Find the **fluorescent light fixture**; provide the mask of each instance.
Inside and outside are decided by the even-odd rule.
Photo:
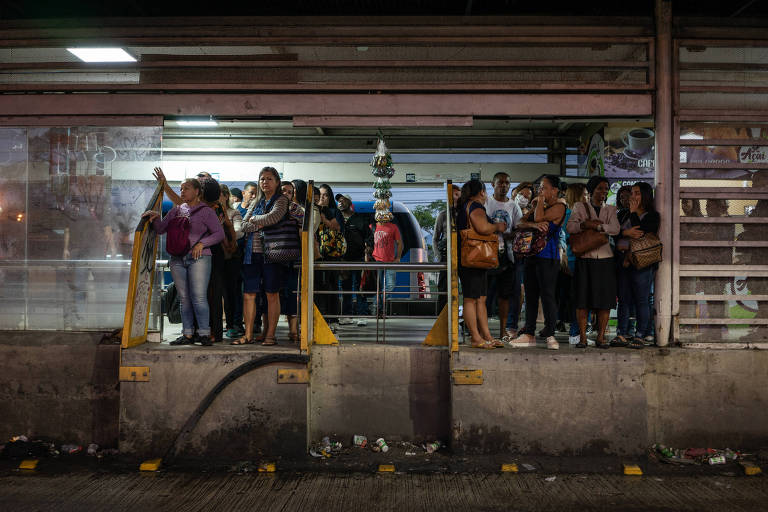
[[[190,127],[213,127],[218,126],[218,123],[212,116],[208,119],[190,119],[176,120],[177,126]]]
[[[103,62],[136,62],[136,59],[121,48],[67,48],[68,51],[83,61],[88,63]]]

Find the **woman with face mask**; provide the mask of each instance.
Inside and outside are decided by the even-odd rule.
[[[538,315],[538,305],[541,298],[545,323],[540,335],[546,339],[547,349],[556,350],[560,347],[554,336],[557,318],[556,286],[560,268],[559,236],[566,211],[565,204],[559,200],[559,177],[546,174],[541,180],[539,192],[531,211],[516,227],[523,229],[537,229],[546,234],[546,245],[538,254],[525,258],[524,282],[526,311],[525,326],[516,339],[511,342],[511,346],[535,346],[536,323]]]
[[[581,255],[576,258],[574,281],[574,297],[580,338],[576,348],[587,348],[586,329],[588,311],[597,309],[598,327],[598,336],[596,342],[597,348],[609,348],[609,344],[605,339],[605,333],[608,323],[610,310],[616,305],[616,279],[613,250],[607,238],[604,244]],[[609,189],[609,182],[604,176],[594,176],[587,182],[587,190],[590,195],[590,202],[576,202],[566,227],[567,232],[571,235],[587,230],[594,230],[612,236],[619,234],[620,228],[615,206],[605,204]]]

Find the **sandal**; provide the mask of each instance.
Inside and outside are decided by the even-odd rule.
[[[233,345],[242,345],[253,344],[255,340],[251,339],[247,339],[244,335],[238,339],[231,342],[230,344]]]
[[[480,343],[473,343],[470,345],[472,348],[481,349],[495,349],[496,347],[492,340],[484,340]]]
[[[492,343],[495,348],[504,348],[504,343],[500,340],[496,338],[492,338],[489,340],[488,341]]]
[[[585,349],[589,346],[588,345],[586,341],[581,341],[581,340],[573,347],[580,349]]]
[[[277,342],[275,337],[264,337],[262,342],[261,345],[264,346],[270,346],[277,345]]]
[[[611,347],[626,347],[629,345],[629,341],[622,335],[618,335],[612,339],[610,343]]]
[[[628,347],[634,349],[643,349],[645,346],[644,341],[642,338],[638,337],[633,337],[629,343],[628,342]]]
[[[601,340],[597,340],[595,343],[596,348],[603,349],[608,349],[611,347],[610,343],[604,340],[600,341]]]

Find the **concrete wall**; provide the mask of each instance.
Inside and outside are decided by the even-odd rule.
[[[120,401],[120,452],[143,458],[163,456],[185,422],[208,392],[228,373],[247,361],[276,351],[239,351],[233,347],[199,348],[158,346],[153,343],[123,351],[123,366],[150,366],[150,382],[122,382]],[[242,376],[225,388],[205,413],[178,452],[179,457],[204,457],[213,459],[245,460],[258,458],[263,455],[299,455],[305,453],[306,437],[306,384],[277,384],[277,368],[300,368],[297,364],[281,363],[262,367]]]
[[[460,453],[487,453],[510,452],[556,454],[640,454],[648,446],[657,442],[679,447],[735,447],[753,449],[768,444],[768,370],[768,351],[674,350],[669,351],[647,350],[637,352],[622,350],[553,353],[538,349],[513,351],[463,351],[455,362],[455,368],[482,369],[485,381],[481,386],[453,385],[453,447]]]
[[[317,440],[326,435],[335,435],[342,439],[349,439],[355,434],[362,434],[372,438],[382,437],[392,440],[422,440],[447,439],[450,428],[450,392],[448,374],[448,353],[446,349],[389,345],[360,344],[361,345],[318,346],[312,348],[311,423],[310,439]]]
[[[451,439],[457,453],[638,454],[655,441],[678,447],[728,447],[750,450],[768,445],[768,351],[753,350],[620,350],[555,353],[540,349],[482,351],[463,350],[454,361],[454,368],[483,369],[483,385],[450,385],[448,355],[445,349],[368,344],[313,347],[309,437],[336,435],[345,440],[356,433],[396,440]],[[196,348],[149,345],[123,351],[123,366],[150,366],[150,382],[118,382],[119,345],[100,343],[101,333],[3,332],[0,344],[0,439],[20,434],[49,437],[60,442],[118,444],[124,454],[145,458],[162,455],[202,398],[230,371],[248,360],[274,351],[240,351],[234,347]],[[277,384],[277,369],[300,366],[286,363],[262,367],[238,379],[221,393],[182,447],[179,455],[236,460],[259,458],[264,455],[303,456],[307,432],[307,384]]]
[[[102,333],[6,331],[0,333],[0,419],[0,440],[22,434],[29,436],[50,438],[56,441],[86,445],[93,442],[105,447],[117,447],[118,430],[119,390],[118,374],[120,347],[115,344],[101,344]]]

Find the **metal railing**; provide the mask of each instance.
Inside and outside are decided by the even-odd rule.
[[[398,286],[398,291],[388,290],[387,271],[406,272],[447,272],[447,282],[446,291],[429,291],[430,295],[439,297],[446,295],[447,331],[449,338],[445,343],[453,350],[458,350],[458,344],[454,331],[458,313],[456,298],[456,270],[454,260],[456,247],[456,235],[452,225],[451,215],[447,215],[446,234],[451,242],[446,262],[432,263],[315,261],[314,234],[311,229],[314,225],[313,190],[313,181],[308,181],[304,220],[301,231],[302,259],[299,288],[301,308],[300,314],[301,330],[301,349],[309,351],[311,345],[315,343],[315,310],[314,299],[316,295],[332,295],[340,298],[346,295],[368,296],[375,295],[375,313],[367,315],[355,315],[362,318],[376,317],[376,342],[379,342],[381,331],[381,342],[386,344],[387,305],[391,295],[396,294],[428,293],[420,290],[413,290],[414,286]],[[376,271],[376,291],[354,290],[315,290],[314,270],[339,271]],[[435,318],[439,318],[442,312],[437,310],[436,315],[396,315],[397,318],[410,319]],[[451,182],[447,181],[448,207],[452,199]],[[323,318],[341,318],[343,314],[336,315],[319,312]]]
[[[448,266],[444,263],[411,263],[389,262],[372,262],[322,261],[314,264],[314,270],[349,270],[358,271],[375,270],[377,274],[375,291],[351,290],[326,290],[314,291],[314,295],[375,295],[375,309],[376,313],[367,315],[355,315],[361,317],[376,317],[376,341],[379,342],[379,320],[381,323],[382,343],[386,343],[386,327],[388,294],[403,293],[401,288],[397,293],[392,290],[388,291],[387,270],[394,270],[398,272],[446,271]],[[439,315],[439,311],[437,315],[396,315],[402,319],[412,319],[435,318]],[[343,314],[336,315],[324,314],[324,318],[341,318]],[[448,292],[429,292],[435,295],[447,295]],[[410,286],[406,289],[414,288]]]

